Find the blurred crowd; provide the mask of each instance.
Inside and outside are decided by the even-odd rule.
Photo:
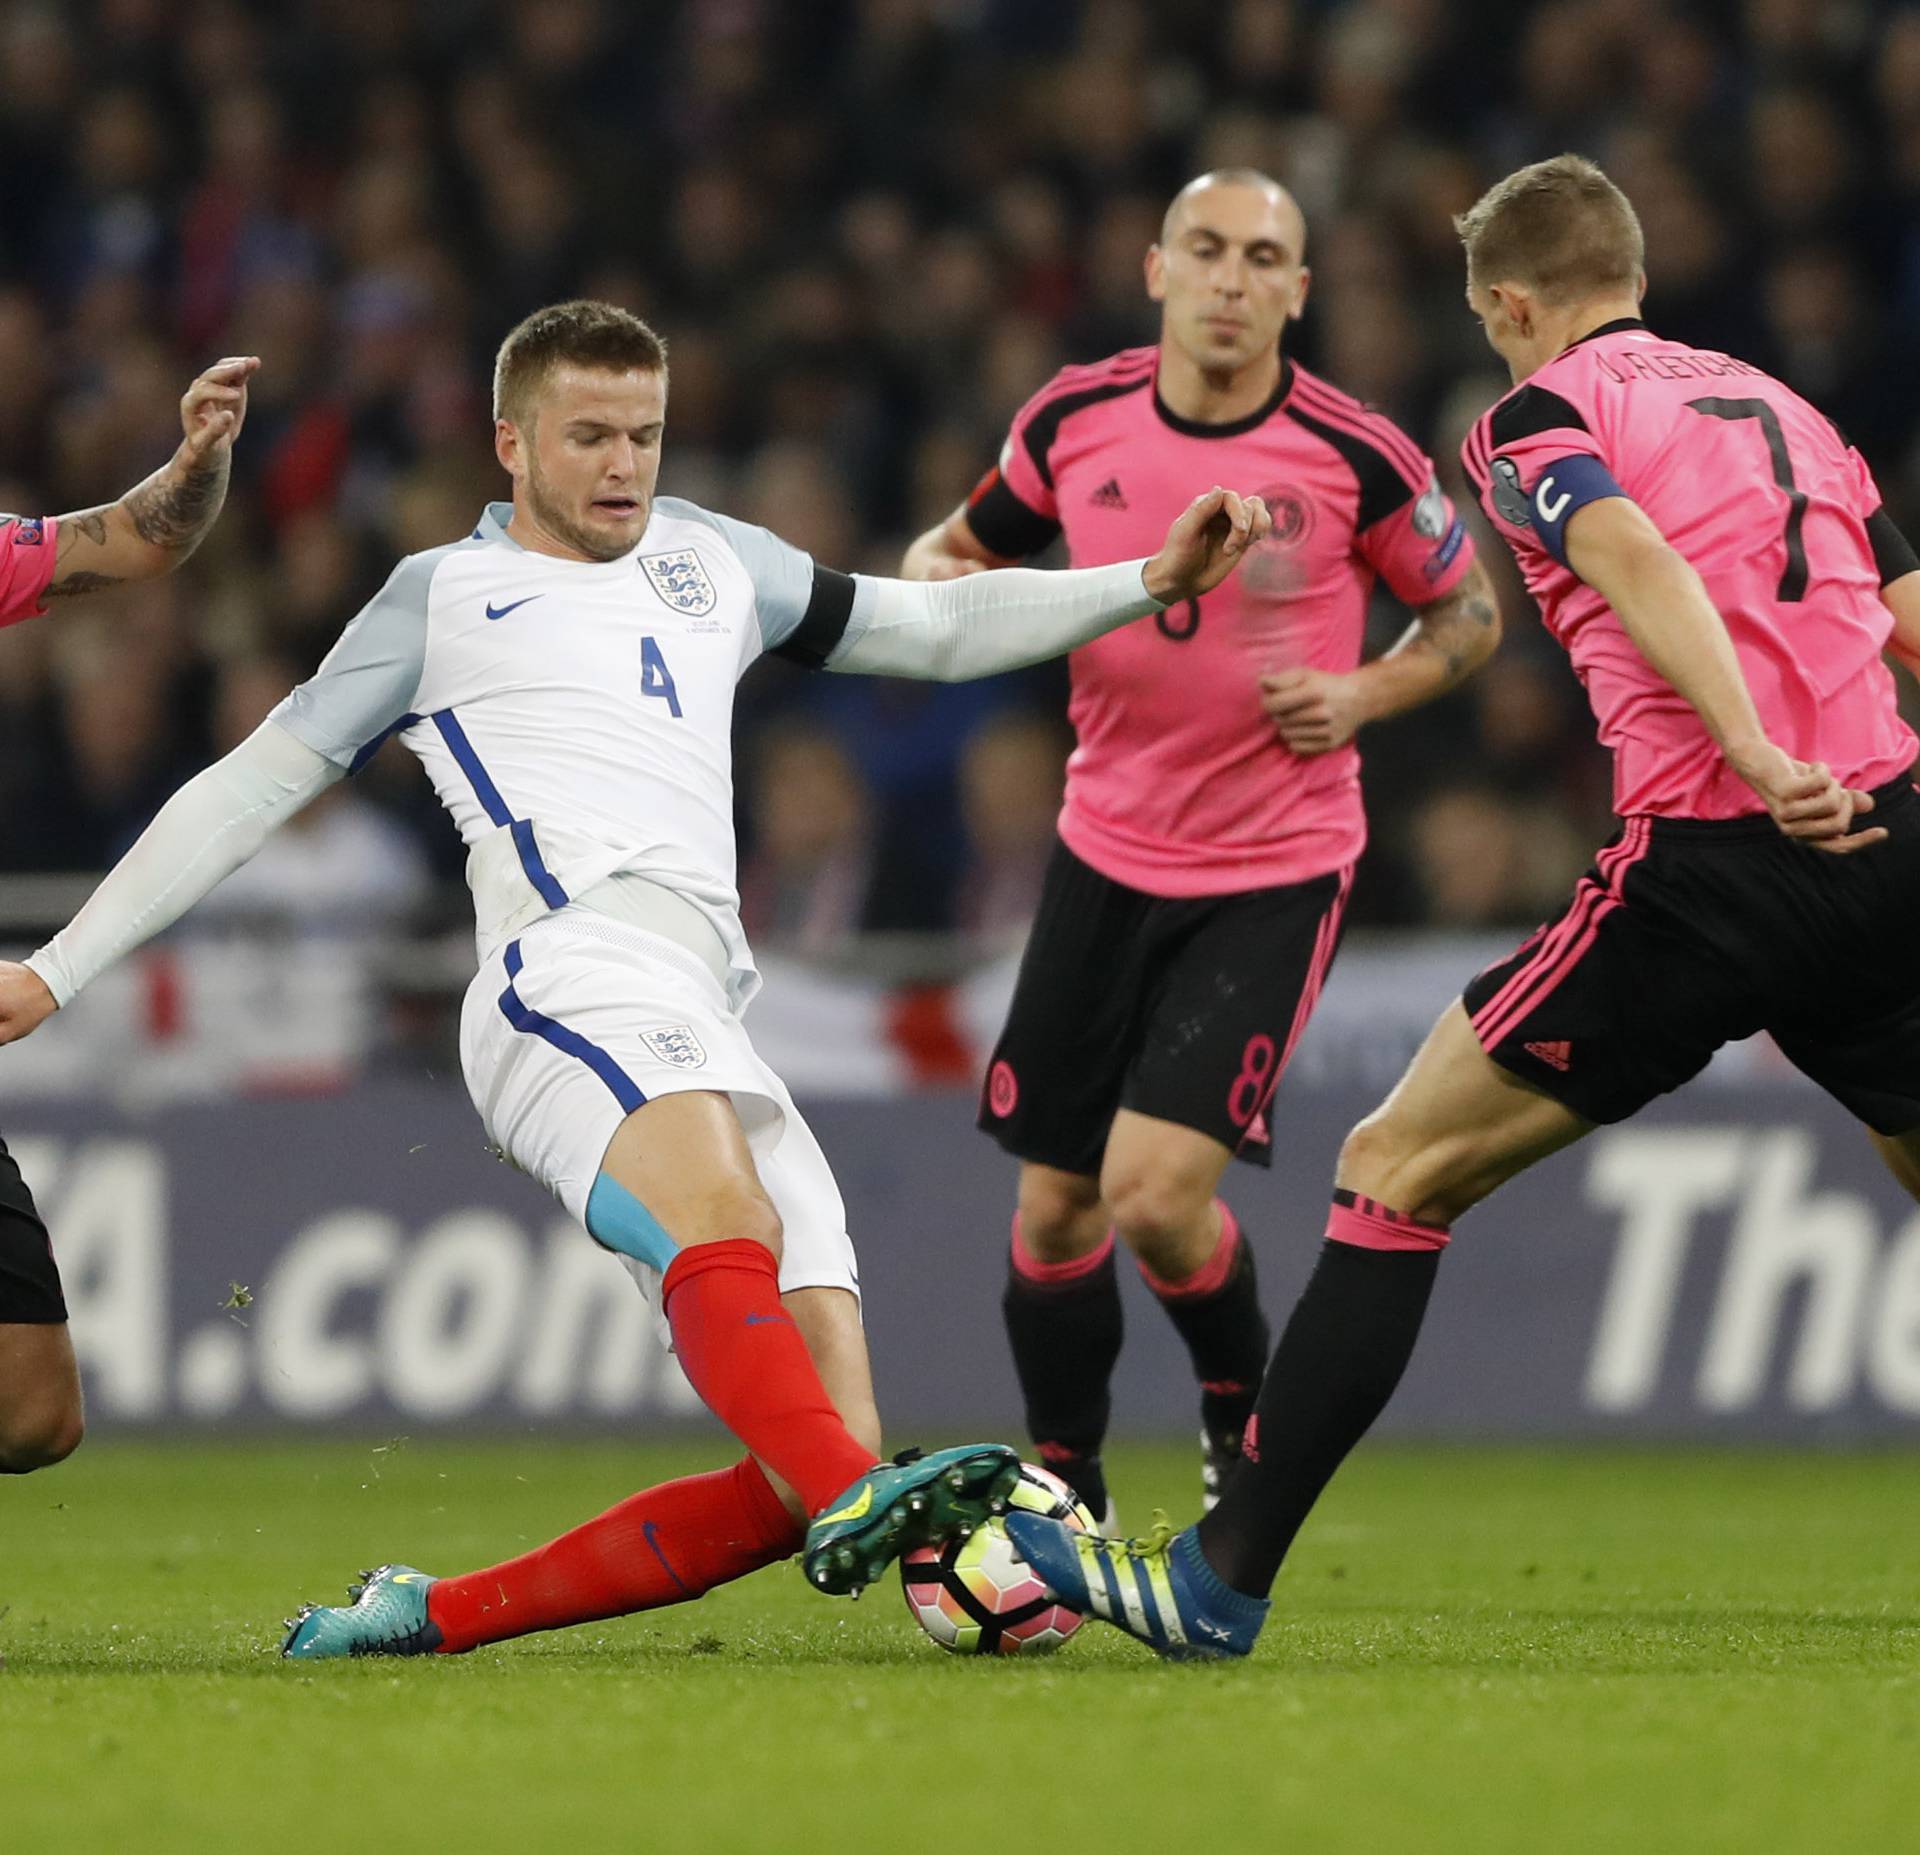
[[[1459,7],[1439,0],[808,0],[20,0],[0,7],[0,507],[46,513],[106,501],[169,454],[186,379],[223,352],[263,355],[226,517],[184,573],[0,633],[0,871],[98,870],[121,851],[176,782],[242,737],[322,652],[400,554],[457,537],[500,491],[487,400],[492,350],[509,324],[543,301],[589,293],[639,309],[668,337],[673,375],[663,488],[766,524],[828,564],[892,572],[907,538],[949,510],[995,453],[1011,413],[1056,367],[1155,336],[1139,268],[1168,196],[1194,171],[1247,163],[1284,178],[1308,213],[1314,286],[1299,355],[1420,437],[1459,499],[1458,439],[1505,383],[1466,310],[1451,215],[1512,165],[1573,147],[1604,162],[1644,216],[1656,327],[1753,357],[1818,400],[1866,452],[1898,517],[1920,535],[1920,13],[1840,0],[1572,0]],[[1019,932],[1049,846],[1066,742],[1059,671],[955,690],[803,675],[769,663],[742,688],[739,754],[744,909],[761,943],[828,955],[861,930],[945,928],[997,941]],[[1489,926],[1537,919],[1608,829],[1606,780],[1577,689],[1483,529],[1508,593],[1509,643],[1466,692],[1365,740],[1375,843],[1355,900],[1359,921]],[[312,808],[225,898],[229,911],[296,909],[308,923],[457,919],[461,852],[409,758],[396,750]],[[1383,606],[1378,646],[1405,621]]]

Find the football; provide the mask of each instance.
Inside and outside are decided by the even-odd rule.
[[[981,1655],[1049,1652],[1068,1639],[1085,1619],[1052,1601],[1045,1587],[1025,1563],[1018,1559],[999,1519],[969,1536],[911,1550],[901,1560],[903,1590],[909,1611],[930,1639],[951,1654]],[[1022,1464],[1021,1477],[1008,1497],[1010,1506],[1045,1515],[1086,1532],[1095,1529],[1095,1518],[1059,1477],[1034,1464]]]

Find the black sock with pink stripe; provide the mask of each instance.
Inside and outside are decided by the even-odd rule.
[[[1202,1422],[1209,1436],[1237,1441],[1252,1410],[1272,1340],[1260,1304],[1252,1251],[1231,1208],[1220,1202],[1220,1234],[1212,1257],[1191,1275],[1178,1280],[1162,1279],[1142,1261],[1140,1274],[1186,1344],[1202,1393]]]
[[[1447,1230],[1420,1223],[1359,1194],[1336,1190],[1321,1255],[1278,1343],[1248,1426],[1241,1462],[1215,1510],[1198,1524],[1204,1557],[1230,1586],[1249,1595],[1265,1597],[1299,1528],[1335,1471],[1383,1410],[1405,1370],[1425,1315]]]
[[[1108,1497],[1100,1453],[1110,1417],[1110,1379],[1121,1349],[1124,1325],[1111,1231],[1094,1253],[1065,1262],[1042,1262],[1026,1247],[1015,1215],[1003,1310],[1030,1431],[1041,1461],[1068,1482],[1098,1519],[1104,1512]]]

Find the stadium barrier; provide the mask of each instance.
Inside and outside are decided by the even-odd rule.
[[[313,1099],[177,1101],[140,1109],[80,1098],[9,1106],[4,1125],[57,1233],[96,1430],[315,1427],[405,1434],[431,1426],[656,1428],[701,1417],[629,1280],[526,1179],[492,1157],[457,1084],[377,1082]],[[1463,1222],[1443,1268],[1428,1331],[1389,1419],[1397,1432],[1446,1437],[1664,1437],[1850,1441],[1907,1436],[1920,1412],[1920,1215],[1884,1175],[1855,1124],[1810,1086],[1754,1074],[1686,1092],[1550,1161]],[[971,1095],[955,1089],[808,1103],[808,1113],[839,1173],[858,1246],[881,1399],[897,1439],[1017,1431],[1019,1411],[997,1313],[1014,1170],[972,1127]],[[1281,1315],[1312,1264],[1338,1141],[1378,1089],[1301,1075],[1278,1098],[1274,1171],[1234,1168],[1228,1190],[1259,1247],[1268,1308]],[[1194,1427],[1193,1390],[1173,1331],[1130,1280],[1129,1338],[1114,1391],[1120,1432],[1178,1434]]]
[[[56,1100],[143,1109],[179,1100],[348,1090],[370,1074],[451,1072],[459,1003],[475,966],[470,934],[399,943],[249,934],[169,936],[107,970],[43,1032],[0,1053],[0,1128],[17,1109]],[[883,1097],[978,1080],[1007,1011],[1018,952],[985,959],[967,942],[933,935],[861,938],[831,965],[764,956],[765,984],[748,1017],[756,1048],[798,1096],[810,1100]],[[1348,937],[1289,1069],[1289,1086],[1353,1086],[1384,1093],[1468,974],[1510,951],[1514,937],[1360,933]],[[1708,1073],[1710,1086],[1779,1074],[1784,1063],[1762,1038],[1724,1053]],[[391,1005],[396,996],[407,1000],[408,1047],[395,1047]]]

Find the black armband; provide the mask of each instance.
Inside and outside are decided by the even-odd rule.
[[[846,632],[854,603],[855,581],[850,575],[815,565],[809,604],[794,632],[771,653],[810,669],[822,669]]]
[[[1059,522],[1033,510],[1015,494],[997,468],[986,476],[965,509],[966,521],[974,536],[989,552],[1006,560],[1022,560],[1048,547],[1061,531]]]
[[[1867,519],[1866,529],[1882,587],[1908,574],[1920,570],[1920,558],[1912,544],[1882,506]]]

